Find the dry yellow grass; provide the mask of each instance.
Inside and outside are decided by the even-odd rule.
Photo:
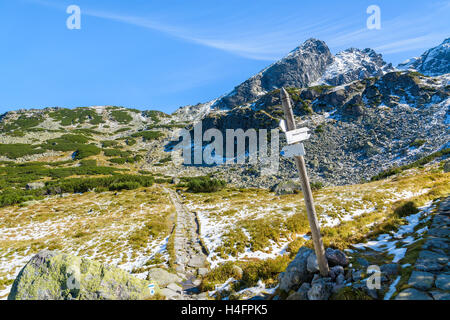
[[[121,266],[130,271],[147,261],[157,249],[159,244],[169,235],[174,219],[174,208],[162,187],[156,185],[151,187],[128,191],[96,193],[73,194],[62,197],[52,197],[45,200],[33,202],[25,206],[13,206],[0,208],[0,293],[30,257],[43,249],[58,250],[97,260],[103,262]],[[148,230],[140,233],[141,230]]]

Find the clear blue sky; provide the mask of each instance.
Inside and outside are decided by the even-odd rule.
[[[176,1],[124,0],[0,0],[0,113],[20,108],[38,108],[51,106],[70,107],[98,105],[119,105],[141,109],[156,109],[171,113],[179,106],[208,101],[230,91],[233,87],[289,52],[308,38],[313,37],[326,41],[333,53],[352,47],[362,48],[371,47],[382,53],[385,59],[395,65],[408,58],[419,55],[425,50],[440,43],[450,35],[450,1],[397,0],[393,1],[374,0],[370,1],[302,1],[230,0],[224,1],[182,0]],[[381,30],[367,30],[366,25],[366,9],[371,3],[381,7]],[[81,8],[81,30],[66,29],[67,5],[76,4]]]

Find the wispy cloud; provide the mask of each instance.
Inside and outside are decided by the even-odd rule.
[[[232,19],[218,28],[195,27],[188,25],[169,24],[155,17],[147,17],[87,9],[83,6],[81,14],[93,17],[132,25],[156,31],[181,40],[232,53],[249,59],[273,61],[280,58],[310,36],[326,39],[330,48],[337,48],[341,49],[361,45],[371,47],[384,54],[403,52],[425,48],[449,36],[436,28],[431,32],[429,27],[436,15],[445,16],[450,9],[449,2],[438,3],[426,14],[400,14],[389,20],[382,20],[382,30],[369,30],[363,26],[356,24],[359,16],[348,16],[340,20],[334,19],[301,19],[293,13],[283,19],[274,16],[272,21],[264,21],[267,22],[250,28],[245,19]],[[43,0],[27,0],[38,4],[65,10],[62,5]]]
[[[274,21],[266,21],[266,28],[249,28],[245,19],[241,21],[228,21],[228,25],[221,28],[204,28],[198,29],[164,23],[155,18],[93,10],[82,7],[82,15],[128,24],[160,32],[185,41],[229,52],[246,58],[258,60],[273,61],[280,58],[302,42],[310,35],[316,35],[327,32],[338,31],[346,25],[345,20],[327,19],[307,21],[303,20],[299,21],[297,16],[291,13],[291,17],[283,17],[286,19],[278,19],[274,17]],[[58,9],[65,10],[63,5],[43,0],[26,0],[33,3]]]

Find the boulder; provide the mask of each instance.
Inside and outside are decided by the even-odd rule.
[[[432,300],[432,298],[427,294],[426,293],[413,288],[408,288],[399,293],[396,297],[395,300]]]
[[[175,274],[170,273],[166,270],[161,268],[154,268],[149,271],[147,279],[151,279],[157,283],[160,287],[166,287],[171,283],[175,283],[180,282],[183,280]]]
[[[336,279],[338,275],[344,275],[344,269],[343,267],[338,265],[339,266],[335,266],[331,268],[330,269],[330,276],[332,280]]]
[[[303,283],[297,291],[289,296],[288,296],[287,300],[308,300],[307,293],[310,290],[311,286],[309,283]]]
[[[328,299],[331,295],[333,287],[332,283],[327,278],[323,278],[317,280],[312,283],[311,289],[308,290],[307,295],[309,300],[328,300]]]
[[[431,292],[434,300],[450,300],[450,293],[440,291],[436,290],[432,291]]]
[[[278,277],[279,283],[279,289],[288,293],[292,288],[300,286],[303,282],[307,282],[311,280],[311,275],[307,269],[307,260],[310,254],[314,251],[306,247],[301,247],[293,261],[289,264],[285,271],[281,273]]]
[[[316,255],[314,254],[316,253],[311,253],[307,259],[307,270],[311,273],[315,273],[319,271],[319,268]]]
[[[154,283],[154,291],[149,288],[151,281],[143,280],[134,277],[124,270],[86,259],[54,251],[44,250],[33,257],[19,273],[12,286],[8,299],[13,300],[119,300],[150,299],[152,295],[160,292],[158,285]]]
[[[289,181],[284,181],[279,183],[273,187],[272,187],[271,191],[276,193],[278,195],[293,194],[299,191],[301,191],[301,184],[297,182],[291,180]]]
[[[390,277],[394,276],[398,274],[398,268],[399,270],[398,264],[385,264],[380,267],[380,270],[382,274],[387,276]]]
[[[331,267],[332,266],[339,265],[345,267],[349,264],[349,261],[345,253],[337,249],[335,249],[327,248],[325,252],[327,260]]]
[[[442,290],[450,291],[450,274],[441,274],[437,276],[435,284],[436,287]]]
[[[408,282],[408,285],[420,290],[426,290],[430,289],[433,285],[434,281],[434,275],[430,273],[426,272],[417,271],[413,271],[410,278]]]
[[[356,263],[357,263],[362,267],[366,268],[371,264],[368,262],[369,261],[363,258],[359,257],[356,259]]]
[[[31,182],[26,184],[26,189],[29,190],[34,190],[41,189],[45,187],[45,183],[43,182]]]

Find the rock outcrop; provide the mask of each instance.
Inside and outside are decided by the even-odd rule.
[[[116,268],[83,258],[53,251],[44,250],[34,256],[20,272],[14,282],[8,298],[10,300],[123,300],[150,299],[160,291],[157,284],[151,281],[143,280],[134,277],[122,269]]]
[[[322,277],[318,274],[319,270],[316,256],[313,250],[306,247],[301,247],[293,261],[288,266],[285,271],[280,274],[278,278],[280,291],[289,294],[286,300],[325,300],[329,299],[331,295],[343,288],[345,283],[344,272],[344,266],[348,266],[348,259],[342,251],[329,248],[326,251],[326,255],[329,265],[333,266],[330,270],[329,277]]]
[[[265,93],[283,86],[290,87],[306,87],[318,79],[325,71],[327,66],[332,63],[333,59],[329,49],[325,42],[315,39],[309,39],[291,52],[285,57],[239,85],[229,94],[218,100],[213,106],[213,108],[231,108],[255,99]]]
[[[397,68],[402,69],[406,69],[415,70],[425,75],[432,76],[436,76],[445,74],[450,72],[450,38],[447,38],[439,45],[430,49],[425,52],[419,57],[413,58],[399,64]]]

